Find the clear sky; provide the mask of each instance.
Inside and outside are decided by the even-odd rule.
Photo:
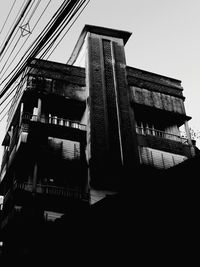
[[[200,120],[199,116],[200,96],[199,80],[200,68],[200,14],[200,0],[90,0],[90,2],[84,11],[70,30],[50,59],[56,61],[65,63],[68,59],[79,35],[85,24],[90,24],[128,31],[133,32],[125,48],[127,65],[181,80],[184,91],[186,112],[192,119],[188,124],[195,130],[200,130]],[[14,0],[0,0],[0,28],[4,22],[10,8]],[[60,0],[52,0],[48,10],[49,14],[53,13],[62,1]],[[4,133],[3,124],[0,124],[0,142]],[[41,0],[44,5],[49,0]],[[19,5],[24,0],[17,0]],[[45,27],[45,19],[43,25]]]

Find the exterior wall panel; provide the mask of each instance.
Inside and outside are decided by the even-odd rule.
[[[132,96],[131,98],[134,103],[135,103],[152,107],[163,110],[180,114],[185,115],[185,111],[183,101],[182,99],[174,96],[164,94],[159,92],[151,91],[133,86],[130,87],[130,88]]]
[[[131,86],[135,86],[141,88],[146,88],[146,89],[155,91],[169,95],[175,96],[184,99],[183,95],[182,93],[183,89],[181,85],[181,81],[179,80],[167,77],[157,74],[149,72],[139,69],[127,66],[127,74],[128,84]]]

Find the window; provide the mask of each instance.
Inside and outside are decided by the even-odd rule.
[[[54,155],[60,156],[64,159],[76,159],[80,158],[80,143],[74,141],[57,138],[52,137],[48,137],[48,141],[51,151]]]
[[[187,157],[180,155],[167,152],[150,148],[141,146],[140,148],[139,146],[140,160],[140,161],[142,164],[149,165],[153,166],[159,169],[166,169],[176,165],[182,162],[187,159]]]

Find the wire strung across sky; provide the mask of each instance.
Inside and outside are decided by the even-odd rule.
[[[13,65],[13,60],[14,59],[10,60],[13,53],[20,40],[22,36],[22,32],[21,34],[20,29],[23,30],[23,26],[21,26],[19,26],[15,34],[9,44],[7,48],[4,52],[4,53],[0,59],[0,63],[2,60],[4,55],[6,55],[6,53],[10,47],[16,36],[19,32],[19,34],[18,38],[13,47],[4,64],[0,71],[0,73],[1,75],[3,71],[7,64],[9,60],[11,61],[9,65],[6,70],[0,78],[0,81],[3,77],[3,76],[6,72],[10,66],[12,63]],[[32,17],[41,1],[42,0],[39,0],[36,5],[33,11],[28,19],[28,22],[27,20],[26,25],[29,25],[29,23]],[[23,20],[21,23],[21,25],[23,25],[24,22],[26,18],[34,3],[35,2],[33,2]]]
[[[0,34],[1,34],[5,26],[12,11],[16,2],[16,0],[15,0],[11,7],[9,12],[4,23],[3,24],[2,29],[1,27]]]
[[[13,63],[13,62],[20,53],[22,49],[26,43],[30,36],[29,34],[21,46],[18,50],[11,62],[7,67],[3,74],[3,75],[7,73],[7,71],[9,68]],[[40,15],[34,26],[33,25],[32,31],[34,31],[39,22],[47,9],[49,5],[52,0],[49,0],[49,1]],[[1,85],[11,76],[12,72],[11,72],[1,81],[0,85]],[[0,80],[4,77],[2,76],[1,78],[0,76]]]
[[[87,2],[80,12],[79,11],[82,6],[84,3],[85,2],[80,3],[80,5],[76,11],[75,12],[75,13],[79,12],[79,13],[72,23],[71,24],[64,34],[55,46],[50,53],[45,59],[48,59],[58,46],[69,31],[79,17],[87,6],[89,4],[90,0],[87,1]],[[55,43],[55,42],[57,39],[57,37],[53,43],[52,41],[52,44],[49,50],[50,50]],[[58,36],[59,38],[60,33]],[[48,50],[47,53],[45,55],[49,52]]]
[[[1,101],[0,106],[4,103],[5,106],[3,108],[0,112],[0,123],[7,113],[3,114],[9,105],[13,98],[12,93],[16,91],[17,86],[12,85],[19,79],[27,65],[33,58],[37,57],[42,58],[49,57],[57,47],[72,26],[83,11],[90,1],[82,0],[74,0],[76,1],[65,0],[58,9],[47,24],[33,42],[28,48],[18,63],[14,68],[1,83],[1,85],[6,82],[3,88],[0,92],[0,97]],[[51,0],[50,0],[43,11],[39,18],[44,14]],[[22,18],[22,14],[25,15],[24,9],[29,7],[26,5],[19,17]],[[10,41],[12,34],[15,32],[12,30],[8,37]],[[58,39],[64,30],[66,30],[63,36],[58,41]],[[14,26],[16,30],[16,24],[19,25],[19,18]],[[31,18],[34,14],[34,10],[31,14]],[[35,28],[39,20],[38,20],[34,26]],[[31,4],[31,0],[27,3]],[[15,59],[18,54],[16,54],[14,58]],[[5,51],[5,44],[3,48]],[[36,11],[36,5],[35,8]],[[8,42],[5,43],[8,44]],[[11,99],[8,98],[11,97]]]
[[[17,87],[17,85],[16,84],[12,84],[15,86],[11,86],[8,91],[4,98],[0,103],[0,106],[4,105],[3,109],[0,111],[0,115],[3,113],[6,108],[9,108],[9,104],[11,103],[12,99],[13,98],[9,99],[9,98],[15,90]],[[30,36],[29,34],[28,36],[13,58],[12,59],[10,63],[7,67],[0,79],[2,79],[4,74],[6,74],[10,66],[14,64],[14,61],[15,59],[18,55]],[[52,0],[49,0],[49,1],[40,15],[33,28],[33,30],[34,30],[49,5],[51,1]],[[28,22],[26,23],[30,22],[31,19],[36,10],[39,5],[41,1],[42,0],[38,0],[31,14],[28,19]],[[5,55],[6,53],[13,41],[16,35],[19,31],[19,28],[17,28],[17,30],[15,34],[10,41],[10,42],[7,48],[4,52]],[[23,24],[35,1],[36,0],[34,0],[27,11],[27,13],[24,17],[21,23],[22,26]],[[20,8],[20,9],[14,21],[15,22],[16,22],[18,17],[19,17],[20,11],[22,12],[23,6],[25,2],[24,0],[24,2]],[[1,83],[2,85],[12,74],[12,70],[9,74]],[[9,54],[8,59],[10,59],[15,47],[19,40],[19,37],[18,40],[15,44],[13,49],[11,53]],[[7,113],[6,111],[5,113],[1,119],[0,118],[0,122],[3,120]],[[5,42],[5,40],[8,36],[9,31],[11,31],[11,28],[10,28],[4,40]],[[4,67],[7,62],[6,60],[6,62],[2,68],[0,73],[2,72]],[[13,27],[15,23],[13,23],[11,27]],[[0,63],[3,57],[3,55],[0,61]],[[3,102],[7,102],[7,104],[5,103]]]
[[[26,0],[24,0],[24,1],[21,6],[18,12],[17,13],[17,14],[12,24],[8,30],[7,29],[7,33],[1,45],[0,49],[4,48],[3,47],[3,45],[8,37],[16,22],[20,13],[22,12],[23,7]]]
[[[27,10],[31,2],[31,0],[29,0],[24,8],[22,12],[17,20],[17,21],[14,26],[6,41],[3,46],[3,47],[0,52],[0,57],[6,48],[11,38],[19,24]]]
[[[16,53],[14,57],[9,64],[4,72],[0,78],[0,81],[7,72],[10,67],[13,63],[13,62],[20,53],[22,49],[28,40],[30,36],[30,33],[26,38],[22,45],[21,46]],[[51,1],[52,0],[49,0],[49,1],[42,12],[35,24],[32,29],[32,31],[34,31],[39,22],[42,17],[44,13],[47,9]],[[9,60],[10,58],[10,57],[12,53],[11,52],[8,58]],[[29,23],[30,21],[30,16],[29,18]],[[6,76],[5,81],[7,78]],[[21,37],[22,36],[18,37],[21,38]],[[15,45],[14,48],[16,47]],[[42,0],[38,0],[40,1]],[[4,83],[4,80],[3,81]]]

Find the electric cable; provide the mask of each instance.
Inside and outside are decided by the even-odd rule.
[[[8,56],[7,60],[6,61],[1,69],[0,74],[2,73],[8,62],[11,58],[11,56],[13,53],[21,38],[21,33],[17,40],[13,48],[12,49],[12,50]],[[29,18],[27,23],[29,23],[32,17],[35,12],[41,1],[42,0],[39,0],[36,5]],[[17,51],[17,54],[14,58],[14,59],[12,59],[6,70],[5,72],[4,70],[4,72],[0,78],[0,80],[2,79],[4,75],[12,64],[13,64],[14,60],[17,57],[18,53]],[[13,40],[12,40],[10,44],[7,48],[8,49],[3,52],[6,53],[10,46]],[[22,23],[23,23],[26,18],[27,15],[26,15],[23,20]],[[18,32],[18,30],[13,38],[14,39],[16,35]],[[30,10],[32,6],[34,3],[34,1],[30,8],[29,10]],[[17,50],[20,51],[21,49],[20,47],[20,50]],[[1,59],[0,61],[1,63]]]
[[[0,93],[0,97],[2,97],[7,91],[11,85],[19,76],[25,67],[32,58],[36,57],[39,52],[43,49],[48,42],[54,31],[58,29],[63,20],[74,6],[76,6],[79,1],[67,2],[65,1],[62,6],[61,10],[57,10],[60,12],[56,12],[53,17],[53,21],[54,22],[50,23],[50,27],[45,27],[45,28],[39,36],[36,41],[36,45],[34,41],[34,46],[31,51],[27,56],[25,60],[20,65],[11,78]],[[21,58],[25,59],[25,55]],[[32,43],[31,48],[33,45]]]
[[[6,48],[9,42],[9,41],[11,38],[15,30],[23,17],[30,4],[32,0],[28,0],[28,1],[20,16],[14,26],[5,43],[3,46],[3,47],[0,52],[0,57]]]
[[[0,119],[0,123],[1,123],[7,114],[6,112],[3,117]]]
[[[39,21],[43,15],[49,5],[51,1],[52,0],[50,0],[45,7],[45,8],[39,18],[34,26],[34,29],[36,27]],[[12,74],[11,72],[6,78],[6,79],[5,78],[3,82],[11,75],[10,74]],[[15,59],[16,57],[18,54],[18,52],[15,56]],[[38,5],[40,2],[40,0],[37,5],[38,7]],[[11,62],[9,66],[13,63]],[[33,15],[34,10],[32,13]],[[36,11],[36,6],[35,9]],[[25,43],[24,41],[24,43],[23,46]]]
[[[9,12],[3,25],[0,31],[0,35],[1,34],[6,24],[11,13],[16,2],[16,0],[15,0],[11,7]]]
[[[4,56],[12,44],[16,36],[20,30],[19,27],[18,29],[15,33],[15,34],[9,42],[9,43],[7,47],[4,51],[2,55],[1,56],[0,62],[2,61]],[[26,18],[34,3],[35,2],[33,2],[31,6],[30,6],[28,11],[27,12],[27,13],[24,17],[22,23],[21,21],[21,25],[22,25]],[[15,47],[19,41],[21,37],[21,33],[16,43],[15,42]],[[8,57],[7,61],[9,60],[12,53],[12,51]],[[32,0],[34,1],[35,1],[36,0]]]
[[[8,110],[3,116],[0,120],[0,121],[4,119],[3,118],[8,114],[8,117],[9,121],[7,121],[7,125],[9,125],[9,122],[11,118],[9,118],[11,113],[12,113],[13,109],[16,105],[15,106],[16,100],[17,102],[19,98],[20,99],[23,94],[23,86],[25,81],[26,73],[27,75],[27,70],[26,70],[22,73],[21,77],[22,76],[18,84],[13,89],[12,91],[13,93],[16,88],[16,91],[13,98],[11,98],[4,109],[5,110],[6,107],[11,103],[11,104]],[[4,111],[3,110],[2,110],[0,114]]]
[[[50,0],[43,11],[35,25],[36,26],[44,13],[46,10],[51,1],[52,0]],[[11,95],[15,88],[12,90],[11,91],[1,103],[1,104],[8,99],[9,96]],[[36,6],[33,12],[32,11],[31,18],[32,16],[33,15],[35,10],[36,10]],[[6,107],[1,111],[1,115],[4,109],[5,110]],[[23,67],[20,71],[19,76],[21,72],[22,69],[23,71]],[[9,106],[7,105],[12,101],[8,101],[10,102],[5,106]],[[3,116],[4,118],[7,113]],[[40,2],[39,0],[38,4],[38,6]],[[56,11],[55,15],[57,13]],[[16,77],[15,81],[17,79]],[[0,121],[2,121],[3,117],[2,119]],[[30,4],[30,1],[29,2]],[[6,94],[6,91],[5,92]]]
[[[26,60],[25,62],[22,62],[22,63],[18,69],[14,74],[10,81],[6,84],[5,88],[1,91],[1,98],[4,95],[9,88],[12,83],[18,78],[22,71],[25,67],[27,63]],[[60,13],[58,11],[54,14],[53,18],[55,18],[54,20],[56,19],[55,15]],[[30,58],[30,54],[29,52],[29,56],[28,55],[26,59],[27,61],[29,57]],[[62,4],[61,9],[63,6]],[[25,56],[21,57],[24,58],[24,57]],[[64,4],[66,3],[65,1]],[[34,50],[33,51],[34,53]]]
[[[77,11],[78,10],[79,10],[81,6],[85,1],[85,0],[81,2],[83,3],[79,3],[79,4],[76,8],[76,5],[72,11],[71,9],[71,11],[68,15],[67,17],[66,15],[65,21],[64,19],[62,23],[59,28],[59,29],[56,30],[58,31],[55,31],[51,38],[52,39],[51,43],[43,53],[40,57],[40,58],[44,58],[44,57],[52,47],[56,40],[63,30],[67,25],[76,13]],[[69,17],[72,12],[73,12],[73,13],[69,19]],[[66,24],[66,22],[67,18],[68,20]]]
[[[71,17],[68,20],[66,25],[65,21],[62,23],[64,24],[60,26],[62,27],[58,33],[58,31],[57,29],[58,34],[57,32],[57,34],[54,38],[54,39],[48,47],[39,58],[44,58],[47,54],[54,44],[56,40],[59,36],[63,30],[65,27],[66,29],[67,24],[69,24],[69,23],[80,9],[81,7],[85,2],[85,0],[80,3],[79,4],[74,11]],[[53,50],[52,52],[53,52],[58,45],[62,40],[68,32],[78,18],[79,16],[78,14],[78,16],[68,29],[64,35]],[[88,1],[83,9],[80,13],[81,14],[82,12],[88,4],[90,2]],[[49,58],[49,57],[52,53],[47,57]],[[53,34],[55,35],[55,33]]]
[[[64,7],[55,19],[51,26],[47,29],[46,30],[46,34],[43,36],[48,36],[48,32],[50,33],[49,37],[45,43],[42,37],[38,38],[38,48],[37,55],[41,51],[44,45],[47,45],[50,40],[57,30],[58,29],[59,29],[61,23],[63,23],[63,19],[65,20],[66,19],[65,16],[66,15],[62,12],[67,11],[68,14],[71,11],[69,10],[68,12],[67,8],[70,4],[70,0],[69,2],[68,0]],[[51,32],[52,29],[54,29],[54,25],[56,25],[55,30],[54,30]],[[59,22],[60,18],[62,18],[61,20],[61,22]],[[59,23],[57,28],[57,22]],[[64,14],[64,19],[63,17],[62,19],[63,15]],[[73,9],[73,6],[72,7]]]
[[[52,51],[47,58],[48,60],[49,58],[55,50],[66,35],[77,20],[87,6],[89,4],[90,0],[88,0],[88,2],[86,4],[80,12],[76,18],[65,33],[62,37],[58,43]]]
[[[55,30],[51,37],[48,41],[48,43],[45,45],[47,46],[49,42],[51,44],[47,47],[47,48],[39,58],[43,58],[46,52],[49,48],[50,47],[54,44],[53,43],[55,42],[50,40],[54,38],[55,41],[61,32],[62,30],[62,29],[66,27],[66,24],[65,23],[68,18],[73,11],[73,9],[77,8],[75,6],[68,14],[64,19],[60,25],[58,29],[56,29],[56,32]]]
[[[42,0],[39,0],[36,5],[29,18],[28,20],[29,22],[32,17],[34,13],[39,5],[41,1]],[[7,68],[6,71],[5,71],[0,79],[1,79],[8,69],[11,64],[13,64],[13,62],[17,55],[16,55]],[[30,6],[28,11],[22,22],[23,24],[23,22],[26,18],[34,3],[33,1],[33,4]],[[16,46],[18,42],[19,41],[17,41],[10,54],[9,57],[9,59]],[[6,65],[7,61],[6,62],[2,68],[0,73],[1,73]],[[1,105],[6,99],[0,104]],[[18,40],[21,38],[20,36]],[[10,95],[9,93],[8,97]],[[12,90],[11,91],[12,93]]]
[[[7,99],[17,87],[19,85],[17,84],[14,88],[13,87],[2,101],[0,104],[0,107]]]
[[[29,23],[31,19],[38,7],[41,1],[42,0],[38,0],[38,3],[37,1],[36,5],[33,10],[27,22],[28,23]]]
[[[9,34],[14,25],[15,24],[18,17],[18,16],[22,10],[25,2],[27,0],[24,0],[24,1],[19,10],[14,20],[7,33],[7,34],[4,39],[1,45],[0,51],[2,49],[3,45]]]
[[[62,20],[66,12],[68,12],[68,7],[67,9],[68,4],[68,2],[66,7],[66,1],[64,1],[64,2],[61,6],[61,11],[59,10],[54,14],[52,18],[54,19],[54,21],[46,26],[45,29],[47,28],[45,35],[43,34],[44,30],[43,31],[36,40],[37,42],[29,54],[26,58],[26,60],[30,59],[32,57],[36,56],[37,52],[40,48],[41,46],[41,42],[42,44],[44,43],[48,40],[51,35],[56,27],[58,27]],[[25,60],[20,66],[17,71],[13,74],[13,76],[9,82],[8,80],[8,82],[4,88],[0,93],[0,98],[3,96],[8,89],[11,83],[15,81],[25,66],[27,62]],[[76,1],[72,3],[71,2],[69,4],[72,8]],[[28,48],[27,52],[28,51],[29,51],[35,42]],[[23,58],[24,59],[26,54],[21,58],[21,62]],[[63,16],[60,16],[60,12],[61,14]],[[63,12],[63,8],[64,10],[64,15]]]
[[[12,29],[17,20],[18,17],[21,12],[26,1],[27,0],[24,0],[24,1],[21,6],[15,18],[16,19],[14,19],[12,24],[7,32],[7,33],[1,45],[0,50],[2,48],[5,41],[10,33],[10,32]]]
[[[4,107],[1,111],[0,114],[0,116],[3,112],[11,102],[12,101],[12,97],[9,101]]]
[[[52,0],[49,0],[49,1],[45,7],[42,13],[41,14],[33,27],[32,32],[34,31],[37,25],[41,19],[47,9],[49,5]],[[15,59],[18,55],[26,43],[27,41],[30,37],[30,36],[29,34],[21,46],[13,59],[14,61]],[[1,84],[4,84],[2,83],[6,81],[4,80],[7,80],[12,73],[11,71],[5,78],[2,82]],[[7,67],[3,74],[4,75],[6,73],[8,69],[11,65],[13,61],[7,66]],[[0,79],[4,77],[3,76],[0,78]]]

